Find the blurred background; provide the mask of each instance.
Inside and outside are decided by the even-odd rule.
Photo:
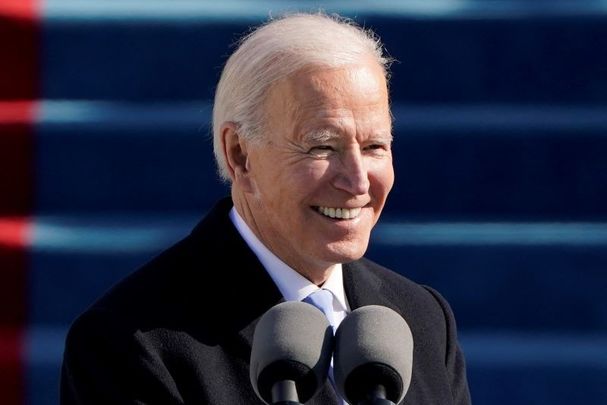
[[[289,11],[321,9],[342,14],[377,32],[395,59],[391,89],[395,128],[396,186],[374,235],[368,256],[415,280],[436,287],[451,303],[459,323],[460,338],[467,357],[471,393],[474,405],[527,404],[607,404],[607,1],[595,0],[507,0],[295,1],[95,0],[0,0],[0,404],[56,405],[64,337],[72,320],[110,286],[183,236],[227,189],[216,180],[209,130],[211,105],[215,85],[234,40],[267,17]]]

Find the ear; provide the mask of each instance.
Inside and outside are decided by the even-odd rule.
[[[252,188],[249,167],[248,145],[246,140],[239,135],[237,125],[232,122],[225,122],[222,126],[220,131],[223,151],[229,174],[233,185],[237,186],[246,192],[250,192]]]

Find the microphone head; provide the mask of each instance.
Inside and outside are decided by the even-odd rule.
[[[386,398],[396,404],[402,401],[409,387],[411,380],[413,357],[413,338],[409,327],[405,320],[395,311],[386,307],[373,305],[358,308],[348,315],[340,325],[337,331],[336,336],[334,359],[334,374],[336,387],[340,395],[350,403],[355,404],[367,399],[367,395],[379,385],[384,386],[386,393]]]
[[[312,305],[306,303],[293,301],[281,303],[273,307],[262,316],[255,329],[252,348],[250,367],[250,377],[253,388],[260,399],[267,403],[272,403],[272,388],[277,381],[291,380],[295,382],[300,403],[307,402],[322,387],[326,379],[331,360],[334,340],[333,331],[324,314]]]

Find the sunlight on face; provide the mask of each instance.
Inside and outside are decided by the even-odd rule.
[[[334,264],[347,262],[360,258],[367,248],[371,230],[379,217],[394,180],[391,150],[391,123],[386,82],[381,67],[373,62],[333,69],[321,68],[303,70],[277,83],[271,88],[266,101],[267,120],[265,141],[250,147],[248,163],[254,191],[245,195],[252,219],[250,226],[266,246],[297,271],[305,275],[321,271]]]

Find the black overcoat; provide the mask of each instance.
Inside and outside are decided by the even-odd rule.
[[[234,227],[228,215],[233,203],[228,199],[220,202],[195,228],[189,235],[116,285],[73,323],[67,337],[61,376],[61,404],[205,404],[222,405],[262,403],[255,395],[249,380],[249,361],[254,328],[261,315],[283,299],[277,287]],[[428,405],[466,405],[470,403],[463,357],[458,344],[454,317],[447,303],[436,291],[409,280],[364,258],[343,266],[344,285],[348,301],[352,309],[371,304],[387,306],[397,311],[407,320],[414,338],[414,361],[412,382],[403,404]],[[330,404],[337,402],[332,388],[329,382],[309,403]]]

